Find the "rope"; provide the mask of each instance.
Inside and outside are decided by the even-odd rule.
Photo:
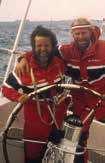
[[[57,123],[56,119],[51,109],[50,105],[48,105],[48,108],[53,121],[57,129],[59,129],[59,127]],[[55,107],[55,106],[55,104],[53,110],[57,109]]]
[[[59,128],[55,119],[52,111],[51,110],[50,106],[48,104],[48,109],[52,118],[51,122],[49,122],[49,123],[44,120],[41,114],[40,99],[39,101],[38,94],[36,94],[36,101],[38,113],[40,118],[43,124],[44,123],[46,125],[52,125],[54,121],[57,128]],[[32,67],[31,69],[30,73],[31,71],[31,76],[32,82],[34,86],[34,91],[37,91],[37,88],[36,83],[37,85],[33,71]],[[47,101],[46,100],[46,102],[47,102]],[[55,109],[55,108],[54,107],[54,109]]]
[[[50,152],[50,156],[53,152],[53,155],[55,151],[56,152],[55,148],[56,149],[59,151],[61,151],[68,154],[77,155],[82,155],[86,152],[86,148],[85,148],[78,146],[80,148],[84,150],[81,152],[73,152],[71,151],[71,147],[76,149],[77,148],[76,144],[75,146],[68,147],[64,146],[60,147],[56,145],[51,143],[50,141],[47,146],[47,149],[44,156],[44,160],[46,158],[48,153]],[[63,147],[63,148],[62,149],[62,147]]]

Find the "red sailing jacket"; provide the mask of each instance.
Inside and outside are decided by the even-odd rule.
[[[35,100],[29,99],[24,105],[24,114],[25,118],[24,133],[24,137],[28,139],[33,139],[39,141],[47,141],[50,132],[54,126],[55,125],[49,125],[52,120],[50,113],[48,109],[48,105],[47,102],[44,101],[40,102],[41,114],[41,115],[43,119],[47,124],[43,123],[39,115],[36,102]],[[61,74],[65,73],[64,72],[64,66],[61,60],[56,57],[54,57],[52,63],[47,67],[49,68],[45,70],[39,67],[35,61],[35,59],[33,57],[31,52],[26,56],[28,56],[27,58],[29,62],[30,66],[33,70],[34,75],[36,82],[38,88],[51,84],[57,83],[61,81]],[[18,83],[17,85],[17,81],[21,86],[26,94],[25,90],[26,91],[33,86],[32,82],[31,77],[30,75],[25,74],[19,79],[14,75],[17,75],[13,73],[9,78],[3,87],[3,92],[6,97],[14,101],[18,101],[18,99],[22,94],[18,92],[19,91],[15,89],[19,88],[20,90]],[[32,143],[25,143],[26,148],[26,157],[29,159],[34,159],[41,154],[40,153],[40,152],[43,147],[43,145],[42,144]],[[59,127],[61,126],[63,120],[65,115],[66,115],[66,110],[67,108],[65,102],[62,102],[62,103],[56,106],[55,115],[55,117]],[[50,92],[46,92],[45,95],[47,94],[48,97],[53,97],[51,96],[56,95],[57,92],[54,87]],[[16,77],[15,79],[13,78]]]
[[[66,61],[67,65],[67,72],[72,78],[74,83],[77,84],[90,88],[99,92],[103,94],[105,94],[105,41],[99,40],[98,40],[100,33],[98,27],[95,27],[92,34],[92,46],[89,48],[82,54],[76,46],[74,42],[70,44],[66,45],[63,45],[59,47],[61,54]],[[74,104],[75,110],[74,108],[74,113],[82,117],[81,118],[83,120],[88,113],[89,109],[90,108],[94,107],[98,99],[86,93],[79,91],[73,91],[73,96]],[[97,110],[96,114],[96,118],[99,119],[105,118],[105,102],[103,102],[101,108]]]

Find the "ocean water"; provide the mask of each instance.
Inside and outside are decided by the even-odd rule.
[[[69,21],[58,21],[34,22],[26,21],[23,31],[21,35],[21,37],[18,45],[17,50],[27,50],[31,49],[30,44],[30,35],[31,33],[37,25],[43,25],[45,27],[49,28],[56,34],[58,41],[59,44],[63,43],[67,43],[71,41],[72,41],[72,37],[70,33],[70,26],[72,22],[73,21],[67,20]],[[20,21],[16,21],[14,22],[0,22],[0,48],[8,48],[12,49],[13,47],[16,36],[19,26]],[[0,78],[4,76],[5,72],[8,62],[10,56],[11,55],[5,52],[1,52],[0,50]],[[100,28],[102,25],[102,21],[100,20],[92,20],[94,24],[98,25]],[[103,40],[105,37],[105,33],[103,33],[101,37],[102,37]]]

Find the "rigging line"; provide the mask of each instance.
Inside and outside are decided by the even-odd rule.
[[[48,123],[44,120],[42,116],[41,111],[40,103],[38,95],[36,93],[36,101],[38,113],[41,120],[44,124],[48,125],[52,125],[52,121],[53,122],[52,120],[50,123]],[[31,69],[31,76],[32,82],[34,86],[34,91],[37,91],[37,84],[35,76],[34,75],[32,67]]]
[[[2,1],[2,0],[1,0],[0,1],[0,7],[2,3]],[[4,3],[4,1],[8,1],[7,0],[3,0]],[[6,3],[7,2],[5,2],[5,3]]]
[[[59,129],[59,127],[55,117],[53,112],[50,107],[50,105],[48,105],[48,108],[53,121],[57,129]],[[55,107],[54,108],[55,110]]]
[[[7,48],[0,48],[0,52],[3,52],[12,53],[12,50]],[[15,49],[14,54],[20,54],[18,55],[23,54],[26,52],[24,51],[20,51],[16,50]]]
[[[13,60],[14,56],[15,53],[14,53],[16,49],[21,35],[23,28],[23,27],[25,23],[26,18],[31,4],[32,0],[29,0],[26,10],[25,15],[24,15],[22,20],[21,20],[17,35],[15,40],[14,45],[12,50],[10,59],[8,65],[5,75],[3,83],[5,82],[8,75],[9,71],[11,67],[11,64]]]

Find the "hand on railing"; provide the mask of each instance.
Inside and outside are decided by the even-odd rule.
[[[26,102],[28,102],[26,101],[30,98],[27,94],[23,94],[18,100],[19,103],[24,104]]]

